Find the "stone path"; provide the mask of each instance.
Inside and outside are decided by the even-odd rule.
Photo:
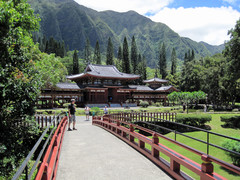
[[[66,131],[61,152],[59,165],[56,180],[127,180],[163,180],[172,179],[167,174],[140,153],[110,133],[99,127],[92,125],[91,121],[86,121],[84,116],[79,116],[77,119],[76,126],[77,130],[71,131]]]

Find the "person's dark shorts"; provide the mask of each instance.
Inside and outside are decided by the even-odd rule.
[[[76,122],[76,116],[75,115],[71,115],[70,119],[69,117],[69,122]]]

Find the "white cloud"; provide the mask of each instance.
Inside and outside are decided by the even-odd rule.
[[[235,26],[236,22],[240,17],[240,12],[239,12],[231,7],[221,7],[211,8],[205,7],[189,8],[185,8],[181,7],[176,9],[172,8],[166,8],[175,0],[120,0],[74,0],[80,4],[99,11],[109,10],[113,10],[119,12],[125,12],[131,10],[133,10],[143,15],[147,14],[154,15],[149,17],[156,22],[161,22],[167,25],[181,36],[188,37],[196,41],[204,41],[210,44],[216,45],[224,43],[224,41],[229,39],[227,32]],[[240,0],[222,0],[223,2],[228,3],[236,3]]]
[[[113,10],[119,12],[125,12],[131,10],[133,10],[141,14],[144,14],[148,12],[154,13],[157,12],[164,7],[165,7],[175,0],[172,0],[128,0],[74,0],[80,4],[99,11],[109,10]]]
[[[230,40],[227,34],[229,30],[235,26],[236,22],[240,16],[240,12],[236,11],[232,7],[228,7],[210,8],[206,7],[190,8],[185,8],[181,7],[176,9],[165,8],[160,11],[155,15],[149,18],[155,21],[164,23],[174,30],[176,32],[180,34],[180,36],[188,37],[196,41],[202,41],[206,42],[210,44],[217,45],[224,43],[225,40]]]

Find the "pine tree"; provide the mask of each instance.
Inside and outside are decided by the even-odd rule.
[[[136,62],[140,63],[142,61],[142,57],[140,53],[138,56],[138,61]]]
[[[120,45],[118,49],[117,61],[116,65],[118,70],[121,71],[123,71],[123,57],[122,48]]]
[[[165,44],[163,43],[162,47],[160,49],[159,61],[160,73],[161,74],[163,79],[165,79],[167,75],[167,68],[166,57],[166,53]]]
[[[195,58],[195,54],[193,49],[192,48],[191,60],[194,60]]]
[[[95,46],[94,55],[94,63],[99,64],[101,64],[101,57],[99,44],[98,39]]]
[[[78,55],[76,50],[75,49],[73,56],[73,74],[79,74],[79,68]]]
[[[109,36],[107,49],[106,58],[106,64],[109,65],[113,65],[113,45],[110,37]]]
[[[130,73],[130,68],[129,55],[128,44],[126,36],[124,39],[123,46],[123,72],[128,73]]]
[[[118,51],[118,55],[117,59],[120,61],[122,61],[123,57],[122,48],[123,47],[119,46]]]
[[[87,37],[86,41],[84,53],[85,65],[89,64],[90,63],[91,63],[90,57],[91,57],[90,42],[88,38]]]
[[[147,65],[145,56],[143,56],[143,60],[141,61],[143,61],[143,65],[142,76],[143,80],[146,80],[147,78]]]
[[[171,69],[171,73],[172,75],[176,74],[176,62],[177,64],[176,60],[177,61],[175,48],[173,48],[171,56],[171,64],[172,62]]]
[[[138,57],[137,48],[135,40],[135,39],[134,35],[132,38],[131,49],[131,61],[133,68],[133,73],[135,74],[136,73],[137,65],[137,61]]]

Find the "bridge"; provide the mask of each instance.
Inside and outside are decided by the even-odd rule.
[[[71,179],[124,179],[194,179],[182,171],[182,166],[198,175],[200,179],[226,179],[215,172],[213,162],[235,173],[240,174],[240,168],[215,158],[207,154],[191,148],[174,140],[169,139],[162,135],[149,129],[130,123],[135,120],[139,119],[148,123],[154,120],[158,119],[162,121],[166,119],[170,122],[174,120],[174,114],[168,113],[147,115],[142,113],[136,114],[130,113],[126,114],[122,113],[115,114],[102,116],[95,116],[92,121],[88,121],[83,117],[77,117],[76,130],[72,131],[67,131],[67,117],[60,117],[57,122],[53,121],[57,128],[54,134],[48,137],[52,137],[44,156],[40,162],[40,157],[44,150],[42,150],[29,174],[27,163],[37,147],[34,147],[13,178],[14,180],[19,178],[24,170],[26,174],[25,179],[31,179],[34,171],[37,172],[35,179],[60,179],[58,180]],[[165,146],[159,142],[161,138],[171,142],[197,155],[202,159],[201,165]],[[43,126],[47,126],[47,122],[38,118],[38,122]],[[139,132],[143,132],[152,135],[152,139]],[[170,159],[169,161],[162,158],[162,153]],[[40,144],[38,141],[35,146]]]
[[[64,138],[62,150],[61,149],[60,161],[56,178],[58,180],[63,180],[67,179],[76,180],[82,179],[95,180],[129,179],[159,179],[159,177],[164,180],[171,179],[164,171],[160,169],[148,159],[119,139],[103,129],[96,126],[92,126],[92,121],[87,121],[83,117],[77,117],[76,130],[72,131],[67,131]]]

